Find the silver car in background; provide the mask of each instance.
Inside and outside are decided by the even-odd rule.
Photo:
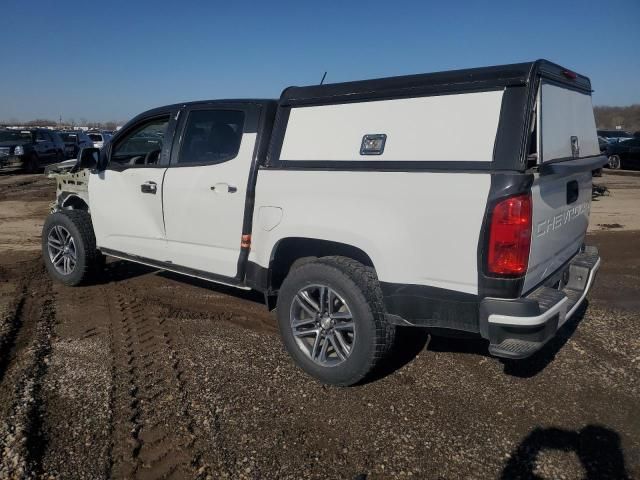
[[[94,148],[102,148],[112,137],[111,133],[96,131],[92,131],[87,133],[87,134],[93,143]]]

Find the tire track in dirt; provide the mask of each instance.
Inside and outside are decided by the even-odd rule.
[[[191,478],[205,476],[209,470],[202,462],[201,457],[194,445],[193,420],[190,415],[181,366],[171,337],[163,326],[164,322],[153,308],[149,308],[120,289],[116,288],[108,290],[109,306],[112,319],[110,328],[113,384],[112,401],[113,423],[113,435],[110,476],[116,478]]]
[[[0,478],[35,478],[41,474],[41,464],[46,446],[46,439],[43,426],[44,408],[42,397],[42,381],[47,369],[56,315],[55,300],[48,277],[44,273],[40,264],[38,267],[31,267],[18,290],[23,293],[18,297],[13,322],[14,332],[8,335],[15,335],[15,344],[7,355],[8,359],[3,378],[3,392],[8,392],[8,398],[3,398],[3,419],[0,425]],[[34,281],[34,273],[39,276]]]

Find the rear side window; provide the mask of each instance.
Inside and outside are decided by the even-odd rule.
[[[539,94],[538,107],[538,149],[541,162],[588,157],[600,154],[591,97],[588,93],[572,90],[548,83],[542,83]]]
[[[196,110],[189,113],[186,124],[178,158],[177,165],[197,165],[221,163],[236,158],[240,147],[245,119],[243,111],[225,110]]]

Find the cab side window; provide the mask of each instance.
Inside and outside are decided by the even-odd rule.
[[[178,166],[189,165],[201,165],[221,163],[231,160],[237,156],[241,144],[244,122],[244,112],[232,110],[194,110],[189,113],[186,124],[178,158]]]
[[[169,121],[169,115],[158,117],[140,124],[128,133],[115,144],[112,152],[110,162],[116,165],[143,166],[154,165],[158,163]]]

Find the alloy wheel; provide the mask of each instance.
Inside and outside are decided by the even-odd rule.
[[[77,262],[77,252],[75,242],[72,236],[67,229],[59,225],[55,225],[49,232],[47,239],[47,247],[50,260],[57,272],[63,275],[70,275],[75,269]]]
[[[293,299],[290,309],[290,324],[294,338],[300,350],[315,363],[324,367],[331,367],[339,365],[346,361],[353,350],[356,339],[356,331],[353,316],[349,307],[344,299],[333,289],[325,285],[314,284],[306,286],[298,291]]]
[[[608,164],[611,169],[620,169],[621,165],[621,161],[619,156],[617,155],[611,155],[608,159]]]

